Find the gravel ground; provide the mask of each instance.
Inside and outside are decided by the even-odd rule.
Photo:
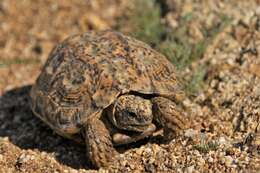
[[[4,36],[0,38],[0,158],[0,172],[6,173],[11,172],[53,173],[102,172],[241,172],[260,172],[260,56],[260,2],[256,0],[202,1],[182,0],[166,0],[167,10],[161,21],[171,28],[179,27],[179,18],[191,12],[195,19],[189,22],[189,37],[193,42],[204,39],[203,29],[211,28],[222,21],[221,14],[233,19],[230,25],[218,34],[208,46],[202,58],[193,62],[190,66],[181,72],[184,77],[190,76],[200,67],[205,66],[206,71],[204,79],[205,87],[195,96],[191,96],[184,101],[184,105],[191,118],[191,128],[185,131],[184,135],[166,143],[159,142],[160,139],[149,139],[139,144],[120,149],[121,153],[114,163],[106,169],[92,170],[90,164],[85,156],[85,147],[56,135],[52,130],[33,115],[28,106],[28,93],[44,62],[51,48],[59,41],[72,34],[93,29],[98,30],[115,27],[117,18],[129,7],[129,2],[121,0],[95,1],[73,1],[59,0],[54,3],[48,0],[44,1],[24,0],[25,1],[4,0],[0,2],[0,34]]]

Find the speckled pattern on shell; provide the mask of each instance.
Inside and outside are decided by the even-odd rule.
[[[178,89],[178,85],[176,79],[174,66],[168,61],[166,57],[152,49],[150,46],[142,42],[114,31],[101,31],[99,32],[88,32],[83,34],[71,36],[54,48],[50,54],[43,68],[41,73],[31,91],[32,105],[33,112],[59,133],[64,136],[71,137],[70,134],[75,134],[79,132],[80,128],[88,118],[94,117],[101,111],[112,103],[119,95],[133,91],[145,94],[153,94],[171,97]]]

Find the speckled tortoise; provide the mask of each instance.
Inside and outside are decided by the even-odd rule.
[[[37,80],[30,93],[31,101],[31,107],[35,115],[37,116],[50,126],[54,131],[63,136],[78,141],[85,142],[87,150],[87,155],[93,164],[97,167],[107,166],[113,159],[117,153],[114,147],[116,145],[128,144],[152,135],[156,131],[161,127],[166,131],[178,132],[187,127],[187,122],[183,112],[178,107],[175,102],[182,93],[179,87],[176,79],[175,68],[163,55],[154,50],[146,44],[142,42],[114,31],[101,31],[99,32],[89,32],[72,36],[56,46],[52,51]]]

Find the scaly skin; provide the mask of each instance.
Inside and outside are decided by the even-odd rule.
[[[85,141],[86,143],[87,155],[90,159],[92,163],[96,168],[103,167],[107,167],[113,160],[117,152],[114,148],[112,142],[110,134],[104,123],[101,120],[97,119],[92,119],[88,121],[87,122],[85,126],[85,132],[86,136]]]
[[[175,132],[173,133],[178,134],[180,133],[185,129],[187,129],[190,125],[189,126],[189,121],[187,117],[183,111],[172,101],[166,98],[162,97],[156,97],[152,99],[153,107],[153,111],[156,121],[164,127],[166,133],[167,132]]]
[[[141,132],[145,130],[152,122],[153,118],[152,109],[152,105],[151,101],[147,99],[143,99],[142,97],[133,95],[123,95],[119,97],[118,97],[113,106],[112,110],[108,112],[108,116],[112,123],[118,128],[124,130],[130,131]]]

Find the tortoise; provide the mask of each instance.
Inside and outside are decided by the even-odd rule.
[[[87,155],[92,164],[98,168],[108,166],[118,153],[115,146],[133,143],[147,137],[151,136],[160,129],[164,129],[164,132],[172,132],[175,134],[186,128],[188,124],[183,109],[180,109],[178,103],[184,95],[176,78],[175,67],[168,61],[166,57],[154,50],[148,45],[142,42],[118,32],[110,30],[105,31],[92,31],[71,36],[66,39],[53,48],[40,74],[30,92],[31,106],[33,113],[47,124],[56,132],[60,135],[86,144]]]

